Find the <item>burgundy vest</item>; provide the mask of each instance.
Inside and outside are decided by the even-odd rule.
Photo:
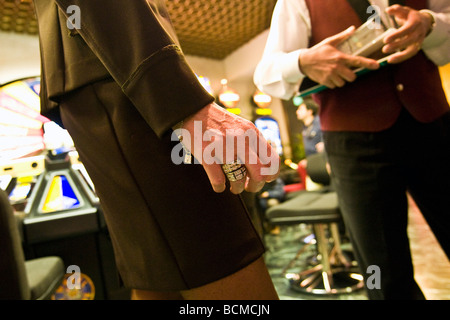
[[[374,132],[386,129],[393,125],[404,106],[417,121],[429,123],[449,111],[449,106],[443,89],[438,68],[420,51],[416,56],[400,64],[390,65],[360,78],[352,83],[347,83],[344,87],[324,91],[314,95],[314,99],[319,103],[322,129],[328,131],[357,131]],[[352,25],[359,26],[363,23],[356,13],[346,0],[306,0],[310,13],[312,28],[311,47],[326,38],[342,31]],[[406,5],[417,10],[427,8],[427,0],[406,0]]]

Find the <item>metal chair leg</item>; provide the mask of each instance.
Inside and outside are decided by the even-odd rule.
[[[352,265],[345,257],[342,252],[340,245],[339,235],[336,224],[329,225],[331,235],[333,239],[333,245],[330,249],[330,242],[325,233],[326,224],[315,224],[314,229],[316,240],[317,249],[319,256],[319,264],[311,268],[295,274],[289,274],[285,277],[289,280],[292,289],[297,291],[306,293],[330,295],[334,294],[349,293],[359,289],[363,288],[364,284],[362,275],[360,275],[357,267]],[[332,260],[338,263],[331,263]]]

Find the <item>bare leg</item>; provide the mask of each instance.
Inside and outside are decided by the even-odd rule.
[[[182,300],[183,298],[180,294],[179,292],[156,292],[152,291],[140,290],[133,289],[131,293],[131,300]]]
[[[179,292],[157,292],[141,290],[132,290],[131,300],[136,300],[229,300],[277,300],[279,299],[262,257],[248,266],[233,274],[220,280],[214,282],[198,288]]]
[[[220,280],[214,282],[201,287],[181,292],[181,295],[187,300],[277,300],[279,299],[263,259],[262,257],[248,266],[233,274]]]

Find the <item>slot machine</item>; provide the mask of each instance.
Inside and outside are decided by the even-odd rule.
[[[273,147],[277,152],[280,157],[283,156],[283,148],[281,140],[280,127],[278,121],[272,117],[272,110],[270,106],[272,99],[270,96],[258,90],[257,90],[252,98],[255,107],[254,110],[254,122],[256,127],[260,130],[264,137]]]
[[[56,124],[40,115],[39,77],[12,81],[0,87],[0,187],[6,191],[18,221],[26,260],[50,255],[61,256],[66,266],[76,265],[80,268],[82,276],[89,290],[85,292],[79,292],[75,296],[80,299],[106,298],[119,289],[119,281],[115,267],[114,258],[99,200],[95,191],[95,187],[82,163],[68,133]],[[61,289],[57,293],[56,299],[67,299],[69,291]],[[110,279],[105,278],[109,273]]]

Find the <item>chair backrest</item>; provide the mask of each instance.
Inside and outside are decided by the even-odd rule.
[[[306,170],[308,175],[313,182],[326,186],[330,185],[331,181],[329,173],[327,169],[327,162],[325,153],[318,153],[307,156],[307,165]]]
[[[14,212],[7,195],[1,188],[0,191],[0,299],[12,299],[17,300],[30,299],[31,294],[26,273],[25,264],[25,259],[18,227]]]

